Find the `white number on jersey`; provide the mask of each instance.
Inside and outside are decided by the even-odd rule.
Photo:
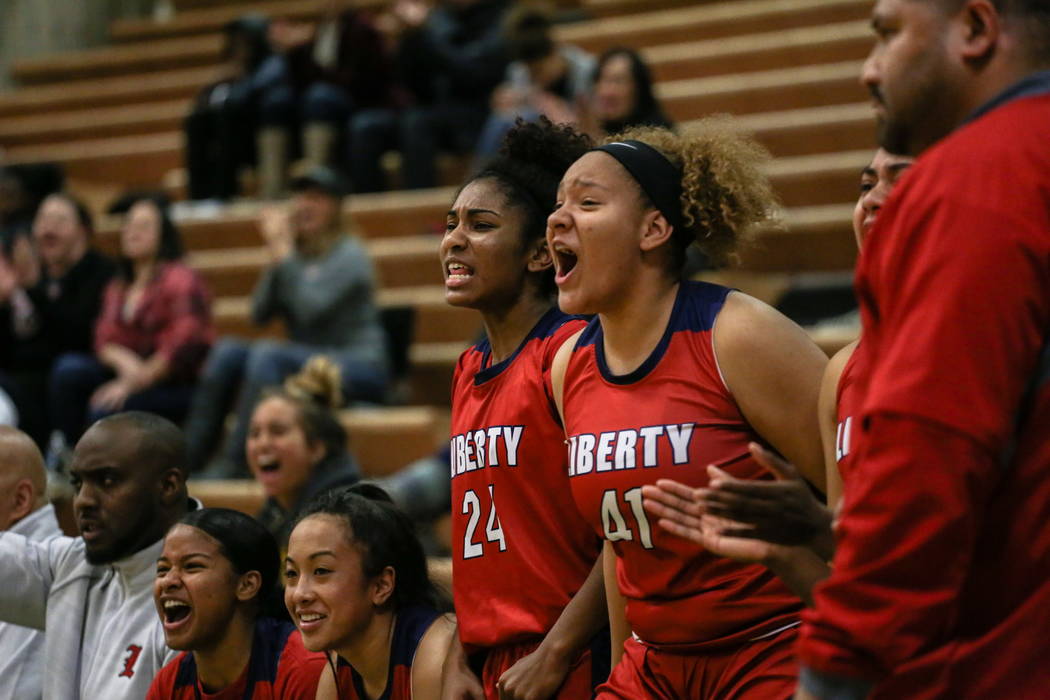
[[[467,490],[464,494],[461,514],[470,515],[464,535],[464,542],[463,559],[469,559],[479,557],[484,555],[484,544],[472,541],[481,517],[482,507],[479,497],[473,490]],[[489,513],[485,529],[485,535],[488,542],[498,543],[500,552],[506,551],[506,542],[496,510],[494,496],[494,485],[490,484],[488,488],[490,499]]]
[[[616,490],[610,489],[603,493],[601,505],[601,514],[605,538],[610,542],[621,541],[635,541],[635,534],[627,524],[619,506]],[[635,487],[623,493],[623,501],[629,506],[637,524],[637,540],[645,549],[653,549],[651,529],[643,507],[641,487]]]

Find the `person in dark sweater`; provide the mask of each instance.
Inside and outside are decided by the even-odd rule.
[[[251,473],[262,485],[268,498],[257,518],[274,536],[283,549],[303,506],[315,496],[331,488],[355,483],[360,477],[358,465],[347,449],[347,434],[336,414],[343,402],[339,367],[325,356],[314,356],[300,372],[288,378],[282,387],[271,388],[265,392],[252,413],[245,449]]]
[[[13,266],[6,260],[0,264],[0,384],[12,396],[21,417],[20,425],[41,448],[45,447],[51,428],[46,400],[51,369],[58,356],[68,353],[88,353],[92,351],[94,325],[100,311],[103,291],[115,271],[115,263],[90,247],[92,220],[85,207],[68,194],[52,194],[44,200],[34,220],[32,235],[39,261],[32,257],[23,265]]]
[[[269,42],[275,52],[261,69],[266,83],[260,98],[258,136],[260,192],[265,199],[277,198],[285,188],[288,162],[298,140],[303,158],[309,166],[331,165],[348,120],[358,110],[390,107],[394,95],[393,66],[383,37],[374,24],[369,13],[353,7],[345,0],[329,0],[318,23],[301,23],[277,16],[269,26]]]
[[[223,62],[218,80],[202,89],[198,94],[184,125],[186,148],[185,152],[190,200],[219,199],[226,200],[240,194],[239,169],[255,163],[255,128],[260,98],[266,87],[264,66],[271,53],[267,37],[268,22],[263,16],[248,14],[224,25]]]
[[[509,57],[502,30],[503,19],[511,4],[508,0],[443,0],[432,7],[423,0],[401,0],[394,5],[390,20],[400,37],[395,64],[415,104],[400,113],[389,110],[365,110],[351,120],[350,160],[355,190],[359,192],[379,191],[386,188],[379,161],[384,152],[396,148],[402,153],[403,186],[408,189],[431,187],[437,184],[435,161],[440,149],[463,153],[472,151],[488,115],[490,95],[505,75]]]

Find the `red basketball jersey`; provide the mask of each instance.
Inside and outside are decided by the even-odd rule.
[[[857,344],[843,368],[836,390],[836,411],[837,423],[835,452],[837,465],[844,486],[851,476],[852,456],[858,451],[854,440],[861,432],[854,428],[854,422],[859,415],[863,396],[858,378],[858,362],[860,345]]]
[[[424,606],[412,606],[398,611],[395,623],[391,644],[386,687],[378,700],[412,700],[412,668],[419,645],[423,637],[440,615],[437,611]],[[336,669],[336,680],[338,697],[342,700],[367,700],[369,696],[365,690],[363,679],[353,666],[343,658],[339,656]]]
[[[486,340],[462,353],[454,375],[451,441],[453,590],[461,641],[473,649],[511,644],[545,635],[587,577],[600,551],[600,542],[574,507],[568,484],[564,434],[549,389],[550,364],[558,347],[585,324],[552,309],[539,321],[512,356],[494,366],[489,363],[490,349]]]
[[[739,478],[771,478],[749,455],[747,443],[761,440],[744,419],[724,383],[714,357],[711,330],[729,289],[705,283],[685,282],[680,287],[666,332],[648,359],[634,373],[614,376],[605,364],[601,324],[595,318],[580,337],[569,362],[564,387],[564,409],[569,440],[570,481],[576,504],[597,532],[611,542],[617,555],[618,584],[627,601],[627,618],[635,634],[648,644],[693,650],[749,640],[796,623],[801,604],[767,568],[711,555],[694,543],[672,536],[650,523],[642,505],[641,486],[666,477],[698,488],[707,484],[706,465],[715,464]]]

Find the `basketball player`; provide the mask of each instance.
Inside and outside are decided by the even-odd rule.
[[[795,685],[796,670],[792,649],[802,603],[765,567],[731,561],[651,526],[643,508],[641,487],[665,476],[695,487],[707,484],[706,464],[715,464],[738,478],[768,478],[767,472],[748,454],[749,441],[769,444],[800,466],[805,476],[822,489],[824,480],[816,407],[825,356],[795,324],[758,300],[716,285],[679,280],[687,246],[696,241],[708,258],[721,262],[733,251],[748,228],[769,218],[775,202],[762,170],[766,152],[722,120],[709,120],[680,134],[657,128],[632,129],[579,159],[564,175],[546,235],[555,260],[560,308],[568,312],[599,315],[559,350],[552,370],[552,388],[562,407],[569,444],[569,475],[575,502],[595,530],[606,539],[605,561],[617,563],[609,611],[614,624],[625,609],[614,598],[622,594],[630,633],[620,661],[598,693],[601,698],[786,697]],[[623,636],[623,626],[616,623],[613,636]]]
[[[544,238],[546,220],[565,169],[591,146],[588,139],[565,126],[553,126],[545,120],[537,124],[519,123],[508,135],[500,156],[463,187],[450,209],[441,254],[448,303],[480,311],[487,338],[462,354],[454,375],[452,403],[453,586],[462,648],[456,643],[446,664],[446,698],[587,698],[608,673],[608,641],[595,641],[606,620],[599,541],[573,505],[568,483],[564,434],[548,392],[549,369],[554,351],[564,339],[584,325],[556,309],[550,256]],[[477,676],[469,667],[464,652],[476,659]]]
[[[827,563],[834,553],[829,514],[835,510],[841,498],[843,475],[849,471],[848,459],[855,445],[852,432],[854,414],[859,408],[853,354],[859,340],[841,349],[828,364],[823,377],[818,405],[826,468],[828,510],[819,503],[793,467],[757,445],[752,447],[754,457],[780,478],[774,482],[736,479],[714,468],[708,470],[712,480],[707,488],[693,489],[671,479],[659,479],[655,485],[642,487],[646,510],[655,517],[662,528],[698,543],[710,551],[739,560],[765,564],[808,604],[812,604],[812,587],[831,573]],[[852,216],[853,232],[860,249],[887,197],[914,159],[879,150],[861,174],[860,193]]]

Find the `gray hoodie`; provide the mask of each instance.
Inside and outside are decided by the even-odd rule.
[[[158,670],[177,654],[166,647],[162,626],[153,602],[152,587],[163,540],[112,564],[94,565],[87,562],[82,538],[58,537],[39,542],[11,532],[0,532],[0,621],[45,630],[43,699],[48,700],[142,700]]]

